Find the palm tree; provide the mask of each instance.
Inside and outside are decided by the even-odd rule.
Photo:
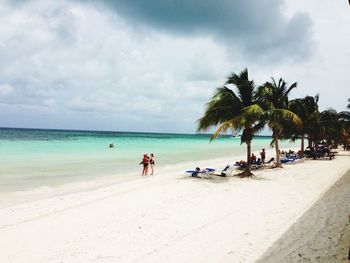
[[[325,140],[328,145],[332,145],[336,147],[340,144],[343,144],[345,149],[348,147],[350,135],[350,111],[343,111],[338,113],[335,109],[329,109],[320,113],[320,121],[322,140]]]
[[[214,140],[220,133],[224,133],[230,130],[238,132],[242,130],[241,143],[246,143],[247,147],[247,164],[245,170],[239,175],[242,177],[249,177],[253,175],[251,172],[251,144],[254,134],[262,129],[264,124],[260,121],[264,112],[255,99],[255,85],[253,81],[248,79],[248,70],[246,68],[239,74],[232,73],[228,78],[224,86],[217,89],[214,95],[207,104],[204,115],[198,121],[198,131],[206,130],[210,127],[220,125],[212,135],[211,140]],[[235,92],[225,85],[232,85],[238,90]]]
[[[289,109],[293,112],[298,115],[302,122],[301,126],[297,128],[292,124],[287,131],[285,130],[286,135],[293,140],[300,137],[301,139],[301,156],[305,155],[304,154],[304,145],[305,137],[311,138],[312,134],[315,129],[315,125],[319,116],[318,105],[319,96],[317,94],[315,97],[307,96],[303,98],[297,99],[290,101],[289,105]],[[309,147],[311,146],[309,141]],[[287,133],[290,132],[290,134]]]
[[[338,145],[341,140],[341,134],[343,130],[343,128],[340,121],[339,120],[339,116],[336,110],[332,109],[327,109],[329,110],[325,110],[320,113],[320,122],[322,130],[320,139],[326,141],[327,145]]]
[[[342,113],[337,113],[337,111],[333,109],[329,109],[318,113],[315,117],[313,121],[314,121],[309,132],[308,133],[308,137],[310,148],[317,149],[320,142],[324,142],[328,145],[337,145],[342,142],[342,136],[345,132],[345,127],[346,121],[345,123],[343,118],[347,116]]]
[[[344,150],[349,148],[350,140],[350,112],[348,111],[343,111],[339,113],[339,121],[340,121],[343,128],[342,134],[341,134]]]
[[[271,82],[266,82],[263,86],[259,87],[258,95],[258,99],[263,103],[265,109],[267,122],[272,131],[272,137],[271,146],[274,145],[276,153],[276,166],[281,168],[280,156],[279,143],[279,139],[283,134],[286,122],[291,123],[295,125],[300,126],[302,122],[298,116],[294,113],[288,109],[289,101],[288,96],[292,89],[296,88],[297,83],[293,83],[292,85],[288,87],[286,82],[281,78],[279,79],[278,84],[273,77]]]

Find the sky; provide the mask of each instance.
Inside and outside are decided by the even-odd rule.
[[[332,108],[338,111],[346,110],[347,100],[350,96],[349,88],[350,52],[350,7],[347,0],[259,0],[132,0],[0,0],[0,127],[14,127],[155,132],[196,133],[197,120],[203,115],[205,107],[217,87],[222,86],[229,75],[248,68],[250,78],[258,85],[270,80],[282,77],[289,85],[297,81],[298,85],[291,93],[290,99],[319,94],[319,105],[321,110]]]

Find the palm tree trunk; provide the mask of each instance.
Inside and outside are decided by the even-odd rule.
[[[241,177],[250,177],[254,174],[251,171],[251,141],[247,141],[246,143],[247,147],[247,162],[245,170],[241,173],[238,175]]]
[[[247,171],[245,172],[250,172],[251,170],[251,143],[250,140],[247,144],[247,165],[245,170]]]
[[[304,155],[304,144],[305,136],[306,135],[302,134],[301,139],[301,157],[305,156]]]
[[[308,147],[311,151],[312,143],[312,138],[311,134],[308,134]]]
[[[278,136],[275,135],[274,137],[274,141],[276,154],[276,167],[282,167],[280,159],[280,155],[279,144]]]

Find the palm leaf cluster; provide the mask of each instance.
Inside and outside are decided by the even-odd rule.
[[[262,122],[264,111],[260,105],[255,95],[256,86],[252,80],[249,80],[248,71],[249,70],[245,69],[238,75],[233,73],[227,80],[224,86],[217,88],[215,94],[208,103],[203,117],[198,120],[198,130],[205,130],[212,126],[219,125],[217,129],[212,135],[211,139],[214,139],[221,133],[227,132],[229,130],[238,131],[242,131],[241,142],[247,143],[247,167],[244,173],[245,176],[252,176],[250,169],[251,142],[254,134],[261,130],[264,126]],[[236,92],[229,88],[228,85],[236,87]]]
[[[308,147],[316,147],[322,141],[335,145],[342,143],[345,147],[349,147],[350,131],[350,113],[345,111],[338,113],[334,110],[330,109],[325,111],[319,112],[318,105],[319,96],[308,96],[289,101],[289,93],[298,86],[296,82],[289,86],[283,79],[275,80],[274,78],[269,82],[257,87],[253,80],[249,80],[248,70],[246,68],[238,74],[232,73],[227,79],[225,83],[222,87],[217,88],[214,95],[206,105],[205,111],[203,115],[198,121],[198,131],[203,131],[213,127],[217,127],[210,140],[217,138],[220,134],[229,131],[242,133],[241,138],[241,143],[247,144],[247,164],[244,172],[240,173],[242,177],[252,175],[250,159],[251,153],[251,145],[254,135],[261,131],[266,125],[272,130],[272,138],[271,145],[276,149],[276,160],[277,166],[281,166],[279,152],[279,140],[288,138],[294,140],[301,137],[301,154],[304,154],[304,140],[308,139]]]

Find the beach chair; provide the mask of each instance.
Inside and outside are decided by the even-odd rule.
[[[246,167],[246,162],[240,163],[242,162],[237,162],[233,165],[237,168],[235,169],[244,170]]]
[[[297,156],[292,159],[294,159],[294,163],[299,163],[304,162],[306,158]]]
[[[334,159],[336,155],[338,152],[336,151],[330,151],[329,154],[329,160],[330,160]]]
[[[254,170],[262,169],[263,168],[263,164],[261,163],[257,164],[259,163],[253,163],[255,164],[251,164],[251,169]]]
[[[206,169],[198,170],[187,170],[186,173],[191,175],[192,177],[199,178],[212,178],[213,174],[214,176],[215,169],[213,168],[204,168]]]
[[[227,165],[224,169],[220,170],[215,169],[212,175],[218,176],[221,177],[227,177],[232,175],[233,171],[237,170],[235,169],[237,168],[229,165]]]
[[[285,157],[280,159],[281,164],[295,164],[296,163],[294,159],[293,158],[289,158]]]
[[[252,163],[251,165],[251,169],[254,170],[262,169],[264,167],[263,163]],[[245,169],[247,164],[246,163],[243,163],[239,164],[235,164],[235,167],[240,170],[244,170]]]
[[[212,178],[213,177],[216,170],[213,168],[205,168],[206,172],[204,174],[203,172],[203,177],[210,178]]]
[[[220,174],[226,176],[226,177],[231,176],[232,176],[235,171],[236,171],[237,167],[233,165],[228,165],[222,170],[221,170]]]
[[[269,161],[262,164],[263,167],[261,168],[276,168],[276,163],[273,157],[269,160]]]

